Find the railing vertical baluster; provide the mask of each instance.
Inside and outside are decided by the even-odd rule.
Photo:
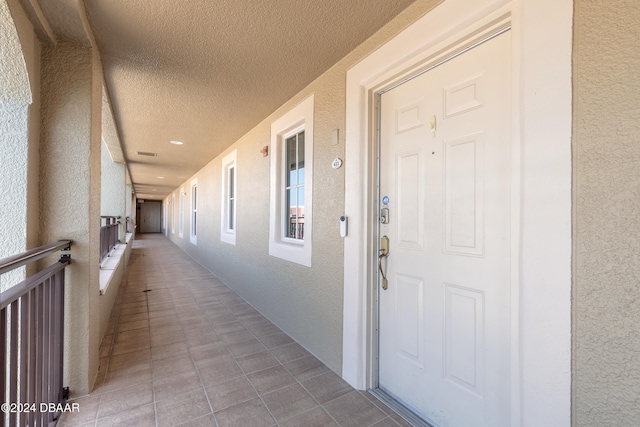
[[[28,354],[28,295],[24,294],[20,299],[20,355],[24,355]],[[28,359],[24,357],[20,357],[20,372],[19,376],[20,392],[20,402],[27,403],[28,384],[27,369]],[[27,413],[24,412],[20,414],[20,426],[22,427],[26,426],[27,417]]]
[[[49,385],[49,353],[50,329],[49,327],[50,323],[49,319],[50,309],[50,294],[49,290],[51,281],[53,279],[49,278],[42,284],[43,290],[43,299],[44,303],[43,308],[43,327],[44,331],[42,347],[43,351],[42,355],[43,365],[43,369],[42,376],[43,380],[41,385],[42,389],[42,402],[45,403],[51,402],[48,389]],[[48,420],[49,416],[47,411],[42,412],[43,426],[48,425]]]
[[[40,404],[42,403],[42,388],[37,386],[43,382],[43,337],[44,333],[43,324],[43,286],[41,283],[37,288],[37,339],[36,350],[37,354],[36,365],[36,394],[35,403],[37,408],[40,408]],[[35,417],[37,421],[37,425],[42,426],[42,413],[36,412],[37,416]]]
[[[14,301],[10,306],[10,316],[11,327],[9,357],[10,358],[9,367],[10,382],[9,389],[9,398],[7,402],[8,404],[18,403],[17,388],[18,364],[18,301]],[[12,426],[16,425],[16,411],[11,411],[9,418],[9,425]]]
[[[36,351],[37,347],[37,326],[36,319],[37,303],[36,289],[32,289],[29,293],[29,303],[30,307],[29,314],[29,352],[28,356],[29,360],[29,393],[28,401],[30,404],[34,404],[36,400],[36,365],[37,355]],[[29,413],[29,420],[31,425],[35,425],[36,413]]]
[[[44,333],[43,340],[43,355],[42,353],[43,367],[42,396],[43,402],[49,403],[51,400],[49,392],[49,373],[50,357],[49,359],[50,351],[49,345],[50,331],[50,295],[51,277],[43,283],[44,301],[43,324]],[[48,424],[48,414],[45,410],[43,414],[43,426]]]
[[[0,384],[0,404],[7,402],[6,395],[6,372],[6,351],[7,345],[6,341],[7,337],[7,310],[4,308],[0,310],[0,371],[2,374]],[[5,427],[6,414],[4,412],[0,412],[0,427]]]

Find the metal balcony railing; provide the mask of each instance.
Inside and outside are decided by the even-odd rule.
[[[9,426],[47,426],[55,422],[60,415],[60,411],[67,398],[67,391],[63,386],[64,312],[64,276],[65,268],[71,261],[68,252],[71,245],[71,240],[65,240],[43,246],[9,258],[0,259],[0,275],[59,251],[64,251],[59,261],[5,291],[0,294],[0,390],[0,427]]]
[[[105,223],[101,225],[100,236],[100,264],[104,260],[119,241],[119,234],[120,216],[101,216],[101,220]]]

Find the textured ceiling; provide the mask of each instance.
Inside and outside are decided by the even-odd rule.
[[[415,0],[65,0],[38,0],[56,38],[86,44],[92,39],[83,30],[83,12],[85,8],[103,63],[106,84],[125,159],[129,165],[132,181],[139,197],[164,196],[196,172],[277,108],[320,75]],[[158,153],[156,157],[137,156],[138,151]],[[184,141],[183,147],[169,144],[170,140]]]

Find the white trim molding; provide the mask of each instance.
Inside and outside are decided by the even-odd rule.
[[[269,242],[269,255],[280,258],[306,266],[311,268],[312,256],[313,174],[313,149],[314,129],[313,125],[314,111],[314,95],[311,95],[271,124],[270,194],[270,219]],[[284,234],[284,228],[286,212],[284,187],[285,171],[285,138],[303,130],[305,134],[305,153],[304,166],[305,170],[304,221],[304,239],[294,239],[286,238]]]

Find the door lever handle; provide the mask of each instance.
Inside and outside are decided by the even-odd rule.
[[[388,285],[388,281],[386,277],[385,270],[382,266],[382,259],[389,257],[389,240],[386,235],[381,238],[379,254],[378,261],[378,269],[382,277],[382,289],[387,291]]]
[[[378,268],[382,277],[382,288],[383,290],[387,290],[388,286],[388,281],[382,267],[382,259],[387,257],[388,255],[381,253],[378,258]]]

